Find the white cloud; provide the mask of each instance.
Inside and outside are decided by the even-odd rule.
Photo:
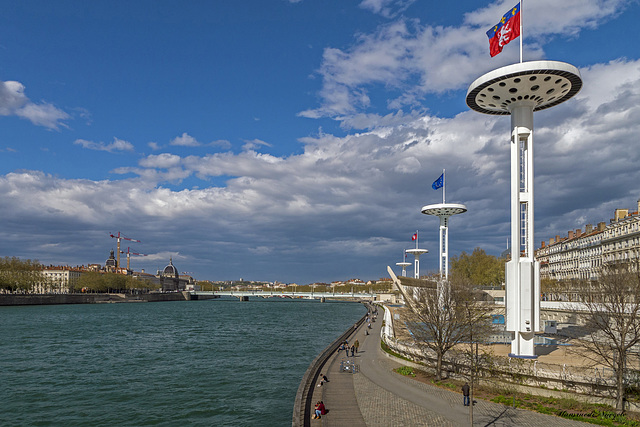
[[[57,129],[61,126],[66,127],[63,121],[71,117],[65,112],[48,103],[43,103],[37,104],[30,101],[24,93],[25,88],[24,85],[16,81],[0,81],[0,115],[7,116],[13,115],[30,120],[33,124],[51,129]]]
[[[231,143],[227,140],[216,140],[209,143],[210,146],[217,147],[224,149],[230,149],[231,147]]]
[[[363,0],[360,4],[361,8],[369,10],[374,13],[388,18],[392,18],[403,12],[416,1],[414,0]]]
[[[243,145],[242,149],[246,151],[249,150],[253,150],[264,146],[269,147],[272,145],[264,141],[257,139],[253,139],[255,140],[244,140],[245,144]]]
[[[109,144],[102,142],[95,142],[82,139],[77,139],[73,144],[80,145],[84,148],[100,151],[114,152],[117,151],[134,151],[134,146],[129,142],[114,137],[114,141]]]
[[[0,82],[0,114],[5,116],[15,114],[15,111],[28,102],[28,98],[24,94],[24,87],[21,83],[14,81],[8,81],[4,82]]]
[[[166,169],[179,166],[181,161],[181,157],[173,154],[164,153],[157,155],[151,155],[141,160],[140,160],[139,164],[143,167],[148,168],[164,168]]]
[[[366,110],[369,105],[369,91],[383,87],[387,95],[397,92],[399,96],[389,99],[389,108],[418,107],[425,96],[463,89],[478,76],[499,64],[513,62],[518,54],[515,49],[504,53],[494,62],[489,57],[485,32],[512,6],[507,0],[466,14],[462,25],[448,27],[424,25],[417,21],[401,18],[380,27],[372,34],[361,34],[354,45],[346,49],[326,48],[318,74],[322,77],[322,86],[320,90],[321,106],[300,112],[300,116],[311,118],[330,117],[345,120]],[[621,0],[601,0],[597,1],[571,0],[559,4],[552,0],[525,3],[526,35],[526,54],[531,61],[545,56],[540,46],[555,36],[572,37],[584,29],[591,29],[623,12],[627,3]],[[405,3],[389,0],[365,0],[360,5],[380,14],[389,6]],[[554,14],[547,13],[553,7]]]
[[[171,139],[170,145],[179,146],[196,147],[201,145],[201,143],[196,140],[196,139],[189,135],[185,132],[180,136],[177,137],[172,140]]]

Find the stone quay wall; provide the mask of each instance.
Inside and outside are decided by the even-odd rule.
[[[126,294],[33,294],[0,294],[0,306],[48,305],[71,304],[121,303],[143,302],[179,301],[190,300],[191,295],[187,292],[174,292],[170,293]]]

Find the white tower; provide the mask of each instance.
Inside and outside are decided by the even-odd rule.
[[[422,209],[423,214],[438,216],[440,218],[439,237],[439,273],[441,278],[448,280],[448,220],[450,216],[463,213],[467,211],[466,206],[461,204],[449,204],[443,203],[424,206]]]
[[[419,279],[420,275],[419,274],[419,256],[425,253],[428,253],[428,250],[415,248],[416,249],[410,249],[406,250],[407,253],[412,254],[413,254],[415,258],[414,265],[414,278]]]
[[[534,257],[534,217],[533,130],[533,112],[552,107],[573,97],[583,87],[579,70],[570,64],[554,61],[533,61],[514,64],[494,70],[480,77],[471,84],[467,92],[466,103],[473,110],[490,115],[511,115],[511,238],[512,244],[511,259],[506,266],[506,330],[514,332],[510,356],[524,358],[535,358],[534,341],[535,332],[540,331],[540,291],[539,264]]]
[[[396,263],[396,265],[402,268],[402,276],[406,277],[406,268],[411,265],[411,263],[406,261],[406,252],[407,251],[403,252],[404,258],[403,256],[403,261],[401,262]]]

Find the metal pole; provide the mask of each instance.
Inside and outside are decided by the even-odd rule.
[[[523,15],[522,0],[520,0],[520,63],[524,62],[523,61],[523,36],[524,38],[523,31]]]
[[[442,199],[442,203],[445,204],[445,198],[446,184],[445,169],[443,169],[443,186]]]

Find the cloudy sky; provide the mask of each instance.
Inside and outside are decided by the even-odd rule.
[[[148,255],[131,257],[132,268],[154,273],[172,258],[177,268],[199,279],[223,280],[240,279],[305,283],[353,278],[374,279],[387,276],[386,266],[401,261],[403,249],[414,247],[410,236],[419,229],[421,246],[431,252],[422,258],[422,272],[437,269],[438,219],[421,214],[421,206],[440,202],[443,194],[430,186],[446,168],[446,202],[467,204],[468,212],[450,220],[451,256],[480,247],[497,256],[506,248],[509,231],[509,118],[483,115],[469,110],[464,99],[470,83],[487,71],[519,61],[519,43],[513,42],[491,59],[486,33],[516,1],[349,0],[123,1],[0,1],[0,255],[36,259],[45,264],[79,265],[104,262],[117,242],[108,235],[119,233],[142,243],[123,242],[121,249]],[[552,236],[609,219],[616,207],[635,208],[640,195],[640,64],[637,29],[640,4],[627,0],[527,0],[523,5],[524,61],[546,59],[568,62],[579,68],[585,86],[571,101],[535,114],[535,246]]]

